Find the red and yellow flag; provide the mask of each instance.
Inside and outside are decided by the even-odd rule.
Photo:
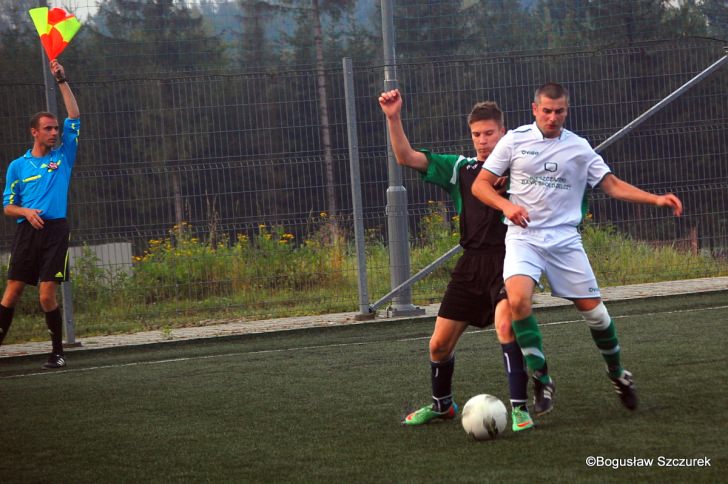
[[[61,8],[38,7],[28,11],[38,32],[42,44],[50,60],[56,59],[59,54],[63,51],[80,28],[80,23],[74,15]]]

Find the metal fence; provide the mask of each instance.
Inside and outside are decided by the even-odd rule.
[[[329,99],[330,149],[322,143],[316,70],[221,74],[192,74],[125,80],[76,79],[72,84],[82,112],[81,142],[70,195],[69,215],[76,252],[74,267],[76,320],[82,328],[101,318],[153,326],[168,318],[199,325],[221,318],[261,318],[285,314],[354,310],[358,307],[344,81],[341,66],[324,70]],[[551,79],[565,84],[573,95],[567,127],[598,145],[724,55],[724,43],[698,38],[617,48],[540,54],[494,55],[453,60],[400,63],[396,79],[405,96],[404,123],[412,145],[438,152],[472,153],[466,117],[475,101],[494,98],[504,110],[509,128],[532,121],[530,104],[534,87]],[[724,269],[728,248],[728,100],[728,71],[723,67],[602,153],[615,174],[647,190],[676,192],[685,202],[686,214],[677,220],[664,210],[612,201],[597,192],[590,195],[592,223],[653,247],[674,249],[679,255],[673,267],[634,267],[629,272],[605,264],[597,275],[606,285],[656,279],[711,276]],[[377,103],[385,66],[357,66],[353,69],[363,218],[367,242],[368,293],[373,300],[390,290],[387,221],[388,160],[385,123]],[[416,173],[404,170],[413,272],[419,270],[458,241],[452,224],[453,210],[445,193],[422,183]],[[0,84],[0,95],[7,100],[0,117],[18,129],[6,132],[0,147],[5,166],[30,145],[24,126],[29,106],[44,107],[45,92],[43,84]],[[413,299],[420,303],[440,300],[446,277],[431,277],[413,286]],[[0,252],[10,251],[12,221],[3,219]],[[326,163],[333,165],[333,183],[327,182]],[[334,193],[336,210],[331,213],[330,193]]]

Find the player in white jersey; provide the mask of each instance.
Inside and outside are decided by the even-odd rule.
[[[534,410],[538,416],[552,411],[555,386],[549,374],[542,346],[542,337],[532,310],[532,298],[535,285],[544,273],[552,288],[553,295],[571,300],[582,314],[607,365],[607,372],[624,406],[633,411],[638,405],[632,374],[622,367],[620,356],[621,351],[614,323],[601,299],[600,290],[586,254],[577,228],[584,214],[584,196],[587,186],[598,187],[611,197],[621,200],[672,208],[675,217],[682,214],[682,202],[673,194],[657,195],[646,192],[618,178],[583,138],[563,128],[568,112],[569,98],[567,89],[558,84],[549,82],[536,90],[532,106],[535,123],[509,131],[494,149],[473,186],[473,194],[485,203],[503,212],[508,226],[504,267],[504,278],[513,318],[513,328],[534,380]],[[509,169],[510,175],[509,200],[499,196],[492,184]]]

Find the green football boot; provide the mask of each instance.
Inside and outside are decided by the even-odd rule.
[[[512,408],[511,416],[512,420],[512,428],[513,432],[517,432],[525,430],[534,427],[534,423],[532,419],[527,410],[520,407]]]
[[[448,420],[453,419],[458,415],[458,407],[454,401],[451,406],[444,412],[438,412],[434,410],[432,405],[425,406],[416,411],[409,414],[402,422],[403,425],[408,425],[412,426],[425,424],[436,419]]]

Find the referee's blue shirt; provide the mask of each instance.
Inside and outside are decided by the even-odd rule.
[[[33,156],[30,149],[22,156],[11,162],[8,168],[3,200],[3,206],[14,205],[21,207],[41,210],[40,216],[45,220],[65,218],[67,213],[67,198],[72,170],[76,159],[80,126],[80,120],[67,118],[64,122],[60,146],[51,150],[45,157],[37,158]],[[20,216],[16,222],[20,223],[26,219]]]

